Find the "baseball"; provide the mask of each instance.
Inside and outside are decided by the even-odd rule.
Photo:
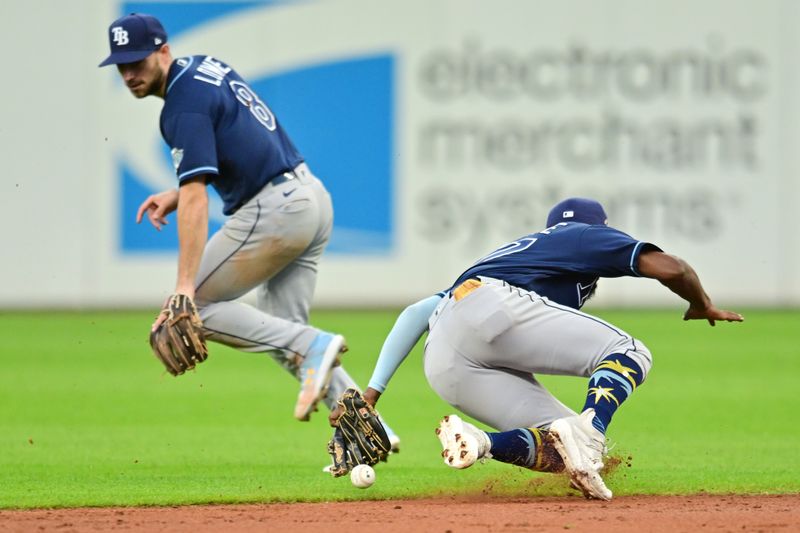
[[[353,468],[350,475],[352,484],[356,487],[361,488],[367,488],[373,485],[375,478],[375,474],[374,470],[371,466],[364,464],[360,464]]]

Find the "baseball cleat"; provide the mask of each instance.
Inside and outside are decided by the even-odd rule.
[[[465,422],[456,415],[450,415],[444,417],[435,431],[443,448],[442,455],[445,464],[451,467],[461,469],[471,466],[479,459],[490,456],[491,442],[487,434],[470,423]]]
[[[582,491],[585,497],[611,501],[612,493],[606,486],[599,472],[603,468],[602,456],[605,450],[605,436],[592,425],[592,420],[595,415],[594,410],[590,408],[579,415],[555,420],[550,426],[549,431],[552,437],[554,446],[562,458],[573,485]]]
[[[391,446],[389,454],[399,453],[400,449],[400,437],[395,434],[389,434],[390,447]]]
[[[390,449],[389,454],[395,453],[399,453],[400,445],[400,438],[394,431],[385,421],[379,414],[379,419],[385,430],[389,439],[390,445]]]
[[[326,395],[332,376],[332,371],[338,362],[340,354],[346,351],[345,339],[340,335],[334,335],[327,333],[319,333],[311,344],[298,370],[301,388],[295,408],[294,415],[298,420],[305,421],[309,420],[311,413],[317,409],[317,403]]]

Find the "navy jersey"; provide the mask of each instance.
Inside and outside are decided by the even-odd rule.
[[[546,297],[560,304],[579,309],[592,293],[599,277],[640,276],[636,268],[639,255],[643,250],[661,250],[654,245],[636,240],[623,232],[607,226],[569,222],[559,224],[536,233],[530,234],[505,245],[479,260],[459,277],[450,290],[468,279],[483,276],[495,278]]]
[[[173,161],[179,182],[204,174],[212,176],[211,183],[224,201],[223,212],[228,216],[252,197],[274,177],[295,168],[303,159],[271,111],[234,70],[224,63],[209,56],[192,56],[176,59],[169,69],[165,99],[160,120],[161,133],[172,150]]]

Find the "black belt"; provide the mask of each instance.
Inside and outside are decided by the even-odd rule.
[[[276,186],[286,182],[297,178],[296,174],[292,171],[287,171],[272,178],[268,183],[271,185]]]

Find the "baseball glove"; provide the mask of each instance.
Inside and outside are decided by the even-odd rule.
[[[208,353],[202,328],[202,323],[192,299],[188,295],[174,294],[167,299],[161,313],[168,316],[150,336],[150,345],[155,355],[163,364],[170,374],[177,376],[194,367],[207,359]]]
[[[331,474],[335,477],[344,476],[357,465],[362,464],[373,465],[382,460],[385,461],[391,449],[391,445],[385,429],[379,419],[377,411],[364,400],[360,392],[353,388],[348,388],[336,402],[344,410],[336,421],[336,427],[332,438],[328,443],[327,447],[333,463],[330,470]]]

